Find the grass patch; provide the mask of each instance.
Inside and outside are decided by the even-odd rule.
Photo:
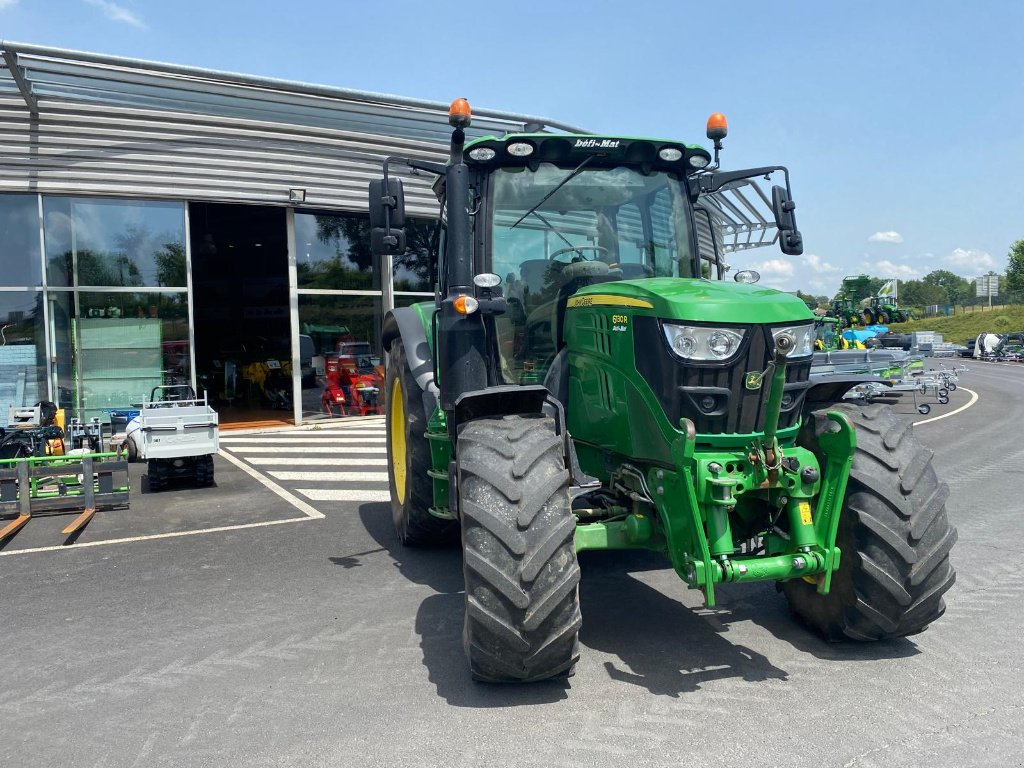
[[[935,317],[888,325],[890,330],[897,333],[909,333],[915,331],[934,331],[942,334],[945,341],[962,344],[968,339],[985,332],[1003,333],[1024,331],[1024,305],[1011,305],[999,309],[971,312],[948,317]]]

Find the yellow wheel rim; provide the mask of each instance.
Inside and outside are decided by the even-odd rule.
[[[388,413],[388,429],[390,437],[390,461],[394,480],[398,503],[403,505],[406,497],[406,450],[404,404],[400,378],[396,375],[391,389]]]

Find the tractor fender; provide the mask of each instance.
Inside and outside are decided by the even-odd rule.
[[[860,374],[840,375],[830,374],[816,375],[812,374],[806,397],[806,403],[816,409],[826,405],[840,402],[845,394],[856,385],[870,382],[881,383],[887,381],[879,377]]]
[[[544,385],[503,385],[464,393],[457,398],[449,426],[453,426],[457,435],[464,424],[477,419],[488,418],[498,418],[508,415],[539,415],[553,418],[556,432],[562,439],[566,467],[570,474],[570,497],[597,489],[600,485],[599,480],[586,474],[580,467],[574,444],[567,430],[564,406]]]
[[[397,339],[402,341],[408,365],[417,385],[422,393],[424,411],[428,419],[434,411],[438,402],[439,391],[435,383],[433,354],[428,340],[426,319],[412,307],[393,308],[386,313],[383,323],[382,334],[382,345],[385,351],[389,351],[392,343]]]

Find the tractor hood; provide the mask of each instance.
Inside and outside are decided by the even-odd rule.
[[[815,316],[801,300],[793,295],[769,288],[731,282],[676,278],[651,278],[601,283],[585,287],[576,293],[570,301],[570,306],[604,305],[628,307],[631,311],[640,313],[647,309],[657,318],[717,324],[772,324],[814,320]]]

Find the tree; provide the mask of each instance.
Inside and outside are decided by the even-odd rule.
[[[1008,255],[1009,263],[1006,274],[1006,283],[1007,290],[1015,293],[1024,292],[1024,240],[1017,240],[1012,244]]]
[[[900,282],[898,299],[901,306],[916,306],[921,307],[933,305],[945,305],[950,301],[945,288],[925,280],[909,280]]]
[[[957,275],[947,270],[935,270],[923,277],[923,282],[944,290],[947,297],[947,303],[954,305],[962,305],[973,295],[970,282],[964,278]]]

